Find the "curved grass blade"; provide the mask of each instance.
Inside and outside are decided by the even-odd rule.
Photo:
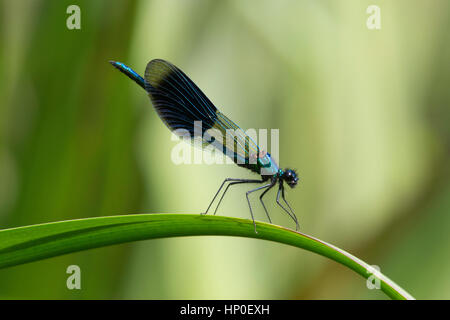
[[[278,226],[257,221],[258,233],[254,232],[253,223],[249,220],[217,216],[207,216],[187,214],[138,214],[132,215],[101,217],[64,221],[0,230],[0,268],[8,267],[78,251],[127,242],[148,239],[185,236],[214,235],[235,236],[262,239],[290,245],[314,252],[344,265],[366,278],[370,276],[371,267],[366,263],[343,250],[311,236]],[[411,295],[381,273],[377,272],[371,275],[380,280],[382,292],[393,299],[414,299]]]

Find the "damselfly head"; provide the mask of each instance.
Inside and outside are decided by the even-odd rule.
[[[285,169],[281,177],[291,188],[294,188],[297,184],[298,183],[299,179],[296,172],[294,170],[290,169]]]

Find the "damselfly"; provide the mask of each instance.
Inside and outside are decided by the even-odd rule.
[[[291,169],[281,170],[269,153],[265,152],[235,123],[219,111],[187,75],[171,63],[160,59],[156,59],[149,62],[146,68],[144,78],[123,63],[110,60],[111,64],[146,90],[159,116],[170,130],[180,136],[190,135],[192,143],[199,128],[197,123],[201,123],[201,137],[203,146],[211,144],[233,160],[237,165],[248,169],[262,176],[260,179],[240,179],[228,178],[223,181],[204,214],[208,213],[212,205],[223,188],[227,185],[214,210],[215,215],[230,186],[249,183],[259,183],[264,184],[245,193],[256,233],[256,226],[249,195],[254,192],[264,189],[259,198],[270,223],[272,222],[264,202],[263,198],[271,188],[278,184],[276,203],[295,221],[297,231],[299,227],[298,221],[291,207],[285,199],[284,182],[293,189],[297,184],[299,180],[295,171]],[[206,133],[213,129],[222,134],[212,136]],[[283,201],[285,205],[280,202],[280,196]]]

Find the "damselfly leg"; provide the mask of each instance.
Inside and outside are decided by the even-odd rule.
[[[285,198],[284,187],[283,185],[282,190],[282,198],[290,210],[292,214],[295,219],[296,225],[296,229],[298,232],[299,228],[299,225],[298,220],[293,210]]]
[[[267,216],[270,223],[272,223],[272,222],[267,209],[264,203],[262,198],[263,198],[266,193],[276,184],[276,180],[273,180],[270,186],[261,194],[259,198],[262,205],[265,211]]]
[[[249,198],[249,194],[251,193],[262,189],[271,187],[272,183],[272,182],[270,183],[265,185],[246,192],[246,196],[250,210],[251,216],[253,221],[255,233],[259,233],[256,230],[256,225],[252,209]]]
[[[207,209],[203,214],[207,214],[210,208],[214,202],[220,192],[224,186],[226,182],[231,182],[227,187],[218,204],[214,212],[214,214],[215,214],[224,196],[227,191],[229,186],[236,183],[261,183],[262,181],[263,180],[249,179],[242,179],[226,178],[222,183],[209,205]]]
[[[249,183],[255,183],[252,181],[240,181],[236,182],[232,182],[228,184],[219,201],[214,212],[214,215],[216,215],[218,209],[222,201],[230,186],[238,184]],[[257,180],[259,184],[262,181]]]
[[[282,184],[281,182],[278,190],[277,195],[276,201],[279,206],[291,217],[296,224],[296,229],[298,232],[299,228],[299,224],[296,216],[291,208],[287,202],[284,196],[284,188]],[[291,212],[284,207],[279,200],[281,194],[282,196],[282,198],[291,211]]]

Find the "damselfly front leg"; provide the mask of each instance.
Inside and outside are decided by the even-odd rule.
[[[296,225],[296,229],[298,232],[299,228],[299,225],[298,220],[293,210],[285,198],[284,187],[283,185],[282,187],[282,198],[284,201],[286,205],[287,205],[291,212],[293,217],[295,218]]]
[[[298,232],[299,226],[298,221],[295,214],[292,211],[292,213],[285,208],[280,202],[279,200],[281,193],[284,193],[284,190],[283,186],[280,182],[280,186],[278,190],[277,195],[276,201],[279,206],[291,217],[296,224],[296,229]],[[283,199],[290,209],[292,210],[284,197],[284,194],[283,195]]]

